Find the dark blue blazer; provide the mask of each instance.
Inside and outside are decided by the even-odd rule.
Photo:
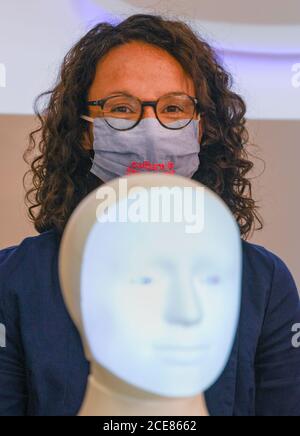
[[[84,396],[90,366],[84,356],[81,340],[64,304],[58,278],[58,255],[60,239],[55,231],[48,231],[36,237],[25,239],[19,246],[0,251],[0,322],[6,326],[6,348],[0,348],[0,415],[77,415]],[[300,324],[300,309],[299,298],[293,278],[285,265],[278,257],[259,246],[243,241],[243,287],[242,308],[237,336],[228,365],[219,380],[206,394],[210,414],[219,416],[288,415],[300,416],[300,344],[292,329],[295,324]]]

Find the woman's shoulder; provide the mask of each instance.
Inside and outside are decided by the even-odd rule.
[[[254,244],[249,242],[243,241],[243,253],[245,288],[247,288],[251,294],[259,295],[263,293],[268,303],[271,300],[280,302],[284,301],[290,301],[290,308],[299,306],[299,293],[293,276],[290,269],[282,258],[268,249],[260,245]],[[248,282],[248,287],[246,286],[246,282]]]
[[[10,246],[10,247],[3,249],[0,250],[0,265],[14,252],[17,247],[18,246]]]
[[[253,270],[254,269],[267,273],[267,272],[273,276],[275,272],[291,276],[291,273],[287,265],[283,259],[278,255],[272,251],[260,245],[243,240],[243,252],[244,260],[246,267]]]
[[[59,236],[56,230],[53,229],[40,234],[40,235],[28,237],[23,240],[19,245],[13,246],[0,250],[0,286],[12,281],[13,279],[17,277],[21,280],[33,274],[37,271],[42,271],[53,257],[57,255],[59,248]]]

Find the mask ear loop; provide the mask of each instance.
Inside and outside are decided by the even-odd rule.
[[[94,123],[94,119],[90,117],[85,115],[81,115],[80,118],[84,120],[89,122]],[[92,156],[90,156],[90,159],[93,164],[93,160],[94,160]],[[91,152],[92,154],[92,149]]]
[[[85,115],[81,115],[80,118],[84,120],[89,122],[94,123],[94,119],[90,117]]]

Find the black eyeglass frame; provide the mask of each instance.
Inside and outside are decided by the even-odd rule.
[[[186,127],[191,123],[196,112],[203,117],[204,113],[201,109],[200,103],[198,99],[187,94],[181,93],[172,93],[161,96],[158,100],[154,101],[143,101],[136,97],[129,94],[124,93],[120,93],[107,97],[103,99],[92,101],[88,101],[86,105],[95,107],[98,106],[103,110],[105,103],[109,100],[116,97],[120,96],[124,96],[136,99],[140,103],[141,107],[141,113],[138,120],[133,126],[126,129],[118,129],[110,125],[104,117],[105,122],[113,129],[120,131],[126,131],[131,130],[137,126],[143,118],[144,112],[144,108],[148,106],[153,108],[155,113],[156,118],[161,125],[165,128],[172,130],[180,130]],[[161,122],[158,116],[157,112],[157,108],[159,101],[163,98],[170,96],[178,96],[183,95],[189,98],[194,104],[194,111],[192,116],[189,122],[185,126],[177,128],[172,128],[168,127]]]

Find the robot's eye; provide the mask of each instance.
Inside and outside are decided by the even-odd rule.
[[[198,283],[200,285],[216,286],[219,284],[220,284],[221,279],[219,275],[215,274],[210,274],[212,275],[198,275],[198,277],[196,279],[196,283]]]
[[[220,282],[220,277],[217,275],[212,275],[205,278],[205,283],[209,285],[218,285]]]
[[[135,284],[143,285],[147,285],[152,283],[153,281],[152,277],[148,276],[141,276],[139,277],[135,277],[131,279],[131,282]]]

